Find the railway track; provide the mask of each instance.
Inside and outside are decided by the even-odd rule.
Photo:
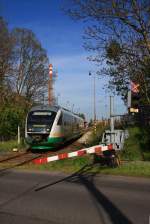
[[[76,141],[71,142],[66,145],[64,145],[60,148],[53,151],[44,152],[34,153],[29,151],[19,152],[13,152],[8,155],[9,154],[6,154],[0,155],[0,172],[17,167],[27,164],[28,164],[34,160],[34,159],[39,158],[50,156],[53,156],[59,153],[63,153],[73,151],[77,151],[75,150],[83,148],[83,144],[78,142],[78,140],[74,140]]]
[[[12,160],[16,158],[18,158],[27,154],[27,152],[16,152],[18,153],[14,153],[4,154],[0,156],[0,163],[4,163],[10,160]]]
[[[0,162],[0,172],[4,171],[17,167],[22,166],[22,165],[30,163],[31,161],[37,158],[41,157],[42,153],[34,154],[30,152],[25,152],[23,153],[15,153],[17,154],[13,156],[11,155],[12,156],[7,156],[7,158],[2,159],[1,157]]]

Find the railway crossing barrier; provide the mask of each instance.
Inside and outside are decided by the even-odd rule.
[[[104,156],[105,151],[106,152],[111,152],[108,154],[110,154],[113,156],[111,157],[114,161],[115,155],[115,151],[113,147],[113,144],[108,144],[110,145],[98,145],[87,148],[86,148],[72,152],[57,154],[59,155],[49,156],[51,157],[38,158],[34,160],[33,161],[34,164],[43,164],[51,162],[65,159],[70,158],[86,155],[84,154],[95,154],[99,156]]]

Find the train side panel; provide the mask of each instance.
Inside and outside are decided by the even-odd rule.
[[[58,145],[60,143],[64,142],[65,136],[64,131],[63,133],[62,118],[62,112],[60,109],[57,114],[51,130],[50,134],[48,138],[48,143],[52,145]]]

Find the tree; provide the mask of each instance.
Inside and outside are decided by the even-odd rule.
[[[47,92],[48,67],[48,58],[46,52],[42,47],[40,43],[37,39],[34,34],[31,30],[17,28],[12,31],[12,36],[14,43],[13,53],[15,58],[15,60],[13,66],[13,75],[12,79],[11,79],[14,90],[16,91],[18,95],[22,95],[25,96],[28,101],[34,100],[42,98],[44,93]]]
[[[30,30],[17,28],[10,32],[4,19],[0,17],[0,140],[8,140],[16,137],[18,124],[21,128],[22,136],[24,135],[24,127],[26,115],[28,111],[32,104],[35,104],[35,101],[43,101],[43,94],[47,92],[48,66],[48,58],[45,50],[44,50],[32,31]]]
[[[12,49],[13,45],[10,34],[8,30],[7,25],[3,18],[1,16],[0,19],[0,104],[2,105],[6,99],[7,99],[10,92],[10,87],[8,77],[8,73],[12,72],[11,71],[12,59]],[[8,90],[9,88],[9,92]]]
[[[109,0],[69,0],[66,9],[67,13],[74,19],[87,21],[88,25],[85,31],[85,48],[94,54],[89,59],[100,64],[103,62],[106,64],[105,68],[98,72],[98,74],[104,74],[110,76],[110,83],[109,87],[116,87],[116,91],[125,98],[125,93],[128,87],[130,79],[138,81],[140,84],[142,94],[145,102],[150,104],[150,87],[149,85],[150,75],[149,69],[150,61],[150,11],[149,0]]]

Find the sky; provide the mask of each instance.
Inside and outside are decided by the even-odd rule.
[[[46,49],[49,59],[57,73],[58,76],[54,86],[54,92],[60,105],[76,112],[84,113],[88,120],[93,117],[93,88],[94,72],[96,69],[96,65],[88,61],[87,58],[89,54],[83,47],[83,41],[82,37],[86,24],[81,22],[74,21],[66,15],[61,8],[63,0],[0,0],[0,14],[7,22],[10,29],[17,27],[30,29],[34,32],[44,49]],[[108,80],[96,76],[96,114],[98,119],[109,116],[109,98],[110,92],[103,88],[107,84]],[[127,110],[119,97],[115,96],[115,114],[122,114]],[[90,71],[91,71],[92,76],[88,76]]]

